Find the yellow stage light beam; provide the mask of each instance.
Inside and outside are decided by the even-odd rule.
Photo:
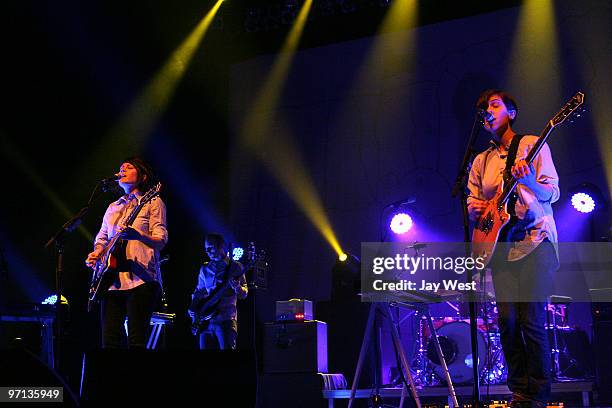
[[[7,160],[9,161],[24,174],[25,174],[32,183],[34,187],[38,189],[47,199],[60,213],[63,217],[68,218],[73,217],[75,213],[69,210],[60,197],[50,188],[47,185],[34,169],[32,165],[28,163],[28,160],[4,137],[2,137],[3,141],[2,146],[2,151]],[[78,228],[79,233],[91,243],[93,240],[93,235],[82,224]]]
[[[529,95],[530,106],[555,107],[563,102],[559,91],[560,86],[559,56],[554,7],[554,0],[526,0],[521,8],[511,52],[509,75],[507,79],[507,87],[511,93]]]
[[[418,0],[394,0],[384,18],[378,31],[378,35],[358,76],[357,86],[371,86],[383,83],[386,76],[405,73],[411,70],[415,54],[415,36],[414,29],[416,25],[418,16]]]
[[[280,123],[274,130],[275,138],[256,146],[251,146],[258,157],[285,190],[295,203],[305,214],[333,249],[339,256],[344,253],[335,234],[312,180],[307,172],[300,155],[291,141],[291,135]]]
[[[278,103],[278,99],[297,48],[312,4],[312,0],[305,0],[272,68],[261,89],[255,97],[250,111],[248,111],[241,132],[242,143],[261,161],[298,206],[339,256],[343,253],[324,209],[313,182],[308,174],[298,151],[293,144],[291,134],[283,124],[281,119],[274,118]],[[273,133],[272,128],[273,122],[275,128]]]
[[[312,5],[312,0],[305,0],[285,41],[264,84],[254,100],[253,107],[247,116],[243,130],[243,134],[246,138],[245,142],[249,143],[253,143],[252,138],[259,137],[266,134],[265,130],[269,127],[272,120],[272,113],[275,112],[282,87],[284,85],[291,62],[294,56],[304,29],[307,18]]]
[[[109,161],[114,163],[125,158],[139,153],[146,139],[165,111],[180,81],[183,77],[193,58],[195,52],[201,43],[221,5],[224,0],[218,0],[215,4],[174,51],[161,68],[133,101],[125,112],[110,130],[102,146],[98,147],[95,159],[88,163],[94,168],[103,168]]]
[[[133,102],[128,110],[121,119],[112,133],[121,135],[132,134],[138,143],[147,136],[167,107],[171,98],[175,91],[180,80],[184,75],[197,49],[209,28],[223,1],[218,0],[213,7],[183,41],[141,93]]]
[[[407,89],[402,80],[414,76],[417,49],[416,32],[415,28],[418,22],[418,0],[394,0],[389,7],[378,29],[377,36],[372,39],[372,44],[358,70],[351,87],[351,92],[344,102],[331,133],[339,135],[345,133],[344,127],[353,122],[355,111],[364,112],[376,112],[376,120],[384,126],[402,117],[401,110],[406,108],[406,97],[402,96],[403,103],[387,99],[398,97],[402,93],[397,89]],[[388,133],[382,131],[386,139],[385,143],[394,144],[394,139],[405,138],[406,134]]]

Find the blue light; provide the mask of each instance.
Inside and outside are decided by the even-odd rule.
[[[574,193],[571,199],[571,202],[574,208],[578,211],[582,213],[589,213],[594,210],[596,205],[594,199],[588,194],[583,192]]]
[[[53,294],[55,295],[48,296],[45,300],[40,303],[42,304],[55,305],[57,301],[57,295]]]
[[[235,247],[232,252],[232,259],[235,261],[237,261],[241,259],[244,253],[244,249],[240,247]]]
[[[55,305],[57,302],[57,295],[55,294],[48,296],[46,299],[41,302],[41,304],[48,305]],[[62,295],[62,304],[64,305],[68,305],[68,302],[66,297]]]

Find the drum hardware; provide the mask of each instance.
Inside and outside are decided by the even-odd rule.
[[[550,296],[546,305],[546,328],[549,332],[552,362],[552,370],[553,378],[558,381],[568,381],[585,378],[589,376],[589,370],[588,361],[580,361],[577,355],[573,356],[572,352],[576,353],[578,349],[583,349],[588,346],[588,339],[580,337],[581,332],[569,327],[569,304],[574,300],[570,297],[560,296]],[[568,342],[581,342],[580,347],[573,347],[573,350],[569,350]]]

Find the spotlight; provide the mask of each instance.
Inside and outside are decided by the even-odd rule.
[[[244,254],[244,249],[241,247],[234,247],[232,253],[232,259],[235,261],[239,261],[242,257]]]
[[[46,305],[55,305],[57,302],[57,295],[55,294],[49,296],[42,301],[41,304]],[[66,305],[68,304],[67,298],[66,297],[62,295],[61,300],[62,298],[62,300],[61,304]]]
[[[578,211],[582,213],[588,213],[592,212],[595,208],[595,202],[593,198],[589,194],[580,192],[574,194],[571,198],[571,202],[573,207]]]
[[[571,204],[577,211],[586,214],[588,214],[596,210],[600,210],[604,207],[606,207],[606,201],[600,189],[592,183],[583,183],[570,189],[569,194],[571,198]]]
[[[390,224],[390,228],[395,234],[399,235],[403,234],[407,232],[411,229],[413,225],[413,221],[410,215],[406,213],[400,212],[402,213],[396,213],[393,217]]]
[[[343,254],[339,255],[339,260],[340,262],[344,262],[348,259],[348,255],[345,253],[341,253]]]

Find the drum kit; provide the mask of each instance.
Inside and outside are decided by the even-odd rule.
[[[469,318],[459,313],[460,309],[459,304],[449,305],[458,312],[456,316],[434,317],[434,326],[439,339],[452,381],[457,385],[473,383],[473,367],[474,361],[471,348]],[[477,337],[478,345],[478,370],[481,384],[498,384],[506,381],[507,369],[503,355],[497,323],[497,311],[494,301],[483,305],[481,316],[477,319],[478,331]],[[417,340],[417,351],[413,360],[412,367],[415,373],[415,380],[421,386],[435,386],[443,384],[444,374],[438,358],[430,340],[431,336],[423,317],[420,318]]]
[[[433,317],[434,326],[454,385],[473,384],[473,360],[470,337],[470,321],[459,303],[448,302],[456,312],[453,316],[443,316]],[[484,302],[479,304],[480,308],[477,321],[478,363],[479,380],[481,385],[505,384],[507,377],[507,367],[502,349],[498,324],[498,312],[495,302]],[[574,329],[569,328],[567,322],[567,304],[548,302],[547,307],[548,316],[546,328],[549,334],[552,362],[552,376],[558,381],[570,381],[587,377],[587,370],[578,370],[585,364],[580,364],[580,360],[572,356],[564,339],[574,334]],[[415,382],[419,386],[436,386],[445,384],[444,374],[431,340],[432,336],[424,316],[416,314],[419,317],[415,353],[411,366]]]

